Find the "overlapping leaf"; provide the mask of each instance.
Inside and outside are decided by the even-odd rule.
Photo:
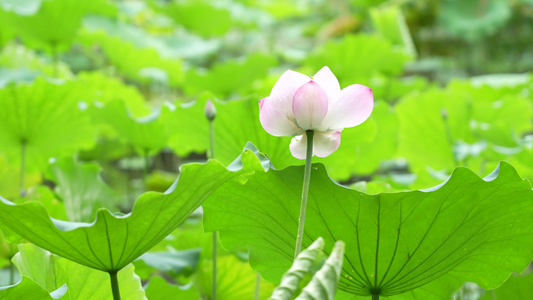
[[[422,93],[413,93],[403,97],[396,107],[399,123],[399,155],[407,159],[411,169],[418,176],[415,187],[428,187],[446,177],[456,165],[465,165],[480,173],[485,174],[496,165],[498,160],[506,159],[507,155],[498,150],[503,147],[515,147],[519,145],[519,137],[530,129],[530,120],[532,116],[531,105],[527,99],[521,96],[510,94],[488,86],[474,87],[459,83],[452,83],[448,89],[444,90],[433,89]]]
[[[0,297],[3,299],[43,299],[41,300],[63,299],[62,297],[65,293],[68,287],[64,286],[54,292],[50,293],[32,280],[27,277],[23,277],[21,281],[15,285],[10,286],[6,287],[0,287]]]
[[[68,287],[66,296],[61,299],[79,300],[90,299],[113,300],[113,297],[109,283],[109,274],[83,266],[63,258],[51,254],[31,244],[24,244],[19,246],[20,251],[13,259],[19,271],[22,275],[32,279],[41,287],[49,291],[53,291],[65,285]],[[136,300],[145,299],[143,290],[139,277],[135,275],[133,265],[129,265],[118,273],[118,277],[122,298],[126,300]]]
[[[60,221],[50,218],[42,205],[34,202],[16,205],[2,198],[0,204],[0,220],[8,227],[29,241],[51,252],[86,266],[104,271],[118,271],[155,245],[175,229],[216,189],[227,181],[233,180],[249,174],[261,167],[252,152],[246,151],[243,155],[244,164],[242,168],[232,171],[225,168],[217,161],[211,161],[205,164],[191,164],[182,166],[180,178],[165,194],[153,193],[143,194],[136,202],[131,213],[124,216],[113,215],[106,209],[99,210],[96,219],[93,223],[77,223]]]
[[[165,131],[164,125],[159,117],[159,113],[154,113],[150,115],[138,118],[132,115],[123,102],[119,101],[112,101],[101,107],[97,107],[92,110],[93,115],[95,120],[100,123],[109,125],[118,135],[121,140],[127,144],[133,146],[138,153],[144,155],[154,155],[166,146],[168,137]]]
[[[60,196],[64,203],[67,216],[69,221],[78,222],[89,222],[94,219],[96,210],[101,207],[114,208],[118,197],[109,186],[104,183],[99,174],[101,169],[99,165],[88,163],[83,164],[70,158],[65,158],[50,165],[49,170],[49,178],[53,180],[56,184],[56,193]]]

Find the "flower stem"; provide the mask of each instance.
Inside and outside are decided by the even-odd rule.
[[[303,186],[302,190],[302,194],[298,227],[298,232],[297,237],[294,257],[296,257],[301,251],[304,233],[306,210],[309,188],[311,172],[312,161],[313,151],[313,142],[314,130],[306,130],[307,143],[306,160],[305,165]]]
[[[211,300],[216,300],[217,296],[217,243],[218,245],[217,236],[217,231],[214,231],[212,234],[213,251],[212,256],[213,254],[212,260],[213,258],[213,264],[212,273],[213,271],[212,280],[212,287]]]
[[[254,300],[260,300],[260,291],[261,277],[259,273],[257,271],[256,274],[256,282],[255,289]]]
[[[118,279],[117,273],[119,272],[115,271],[112,271],[114,272],[109,272],[111,283],[111,285],[113,297],[114,300],[119,300],[121,299],[120,295]]]
[[[372,294],[372,300],[379,300],[379,293],[377,294]]]
[[[20,167],[20,176],[19,180],[20,186],[20,197],[24,197],[26,193],[25,190],[24,186],[25,172],[25,168],[26,144],[26,140],[22,138],[21,143],[21,148]]]
[[[210,146],[208,158],[214,159],[215,156],[214,151],[215,146],[214,145],[214,129],[213,122],[211,119],[209,122],[209,132]]]
[[[212,289],[211,300],[216,300],[217,296],[217,250],[218,246],[217,231],[212,232],[212,245],[213,249],[212,254],[212,259],[213,263],[212,270]],[[208,158],[214,159],[214,130],[213,121],[212,118],[209,122],[209,132],[210,146]]]

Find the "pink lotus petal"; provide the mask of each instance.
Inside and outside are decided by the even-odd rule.
[[[341,131],[324,132],[314,131],[313,146],[313,155],[320,157],[327,157],[339,148],[340,143]],[[305,159],[307,150],[307,134],[297,136],[291,140],[290,147],[291,154],[295,157],[299,159]]]
[[[285,71],[273,87],[269,97],[272,104],[278,111],[286,116],[291,120],[293,115],[292,105],[293,97],[298,88],[310,81],[310,77],[300,73],[290,70]]]
[[[293,136],[303,134],[304,130],[300,128],[295,124],[293,120],[289,119],[286,115],[282,113],[274,106],[271,98],[267,97],[259,101],[260,112],[259,114],[261,123],[264,129],[270,134],[274,136]]]
[[[362,123],[369,117],[373,109],[374,102],[373,97],[372,90],[364,85],[355,84],[347,87],[342,90],[338,98],[329,102],[328,113],[319,129],[321,131],[326,131],[337,130],[345,128],[353,127]]]
[[[313,81],[309,81],[298,89],[294,95],[292,103],[292,108],[297,125],[304,130],[311,130],[319,128],[319,127],[326,116],[328,111],[328,98],[324,90],[318,84]]]
[[[291,154],[296,158],[301,159],[305,159],[306,157],[307,143],[307,138],[305,134],[304,135],[300,135],[295,137],[291,140],[290,147]]]
[[[341,90],[339,82],[335,76],[327,66],[325,66],[320,70],[312,77],[314,81],[320,85],[324,90],[328,96],[328,99],[333,99],[337,98]]]
[[[339,148],[340,143],[341,131],[327,132],[323,132],[315,131],[313,142],[313,152],[315,156],[322,157],[327,157]]]

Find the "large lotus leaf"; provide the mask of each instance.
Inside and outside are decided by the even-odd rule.
[[[235,299],[250,300],[254,299],[256,283],[258,274],[250,266],[248,262],[240,261],[235,255],[225,255],[217,257],[217,299],[224,300],[231,300]],[[195,285],[203,296],[208,298],[211,294],[212,284],[212,271],[213,269],[211,261],[204,260],[200,270],[196,274],[194,281]],[[259,299],[266,299],[273,291],[274,285],[261,278],[260,281]]]
[[[66,284],[68,288],[66,295],[63,299],[82,300],[96,299],[109,300],[113,299],[110,282],[109,274],[96,270],[87,267],[58,256],[53,255],[46,251],[31,244],[18,245],[20,251],[13,259],[13,261],[22,275],[32,279],[43,288],[49,291],[52,291]],[[130,264],[118,273],[118,280],[122,299],[131,300],[145,299],[143,290],[140,279],[134,272],[134,267]]]
[[[183,75],[181,61],[177,59],[164,58],[154,49],[149,47],[139,48],[129,41],[125,41],[118,37],[111,36],[104,31],[87,32],[85,29],[80,35],[80,40],[88,45],[97,46],[103,51],[109,62],[117,68],[120,74],[131,80],[146,84],[153,82],[155,78],[145,71],[151,71],[159,74],[156,80],[160,83],[176,86],[180,85],[183,79]]]
[[[241,61],[231,60],[215,65],[208,71],[191,69],[188,73],[185,82],[185,88],[188,93],[193,94],[207,90],[211,91],[222,97],[227,97],[233,95],[243,95],[243,93],[248,91],[255,80],[260,79],[266,76],[269,69],[276,65],[276,60],[272,55],[258,54],[251,54]]]
[[[93,145],[95,130],[87,113],[79,108],[79,102],[75,92],[66,85],[50,83],[42,79],[38,79],[30,85],[21,84],[16,86],[10,86],[0,90],[0,146],[0,151],[4,152],[11,164],[20,164],[22,145],[25,145],[26,170],[43,170],[47,163],[49,158],[72,155],[81,148],[88,148]]]
[[[57,290],[51,293],[41,287],[31,279],[27,277],[22,277],[21,281],[15,285],[4,287],[0,287],[0,298],[4,300],[32,299],[46,300],[51,299],[64,299],[63,296],[67,290],[66,285]]]
[[[331,41],[320,47],[307,58],[307,64],[315,70],[318,70],[324,66],[328,66],[335,74],[343,87],[356,83],[366,84],[370,83],[369,78],[373,75],[379,74],[396,75],[401,73],[404,64],[407,60],[408,56],[400,50],[394,49],[390,43],[381,37],[361,34],[359,35],[348,35],[339,41]]]
[[[442,1],[440,17],[440,22],[446,30],[458,36],[467,40],[479,40],[494,33],[499,29],[504,26],[511,16],[512,11],[508,1],[502,0],[472,1],[450,0]]]
[[[31,43],[49,50],[50,48],[69,43],[75,38],[76,32],[81,25],[81,19],[89,10],[91,6],[91,1],[63,0],[50,0],[46,1],[40,1],[38,10],[34,12],[30,13],[25,12],[23,13],[15,7],[11,7],[3,6],[5,10],[0,10],[0,15],[12,28],[16,28],[17,32]]]
[[[63,201],[65,205],[66,214],[69,221],[78,222],[89,222],[94,219],[96,210],[101,207],[114,208],[118,197],[111,188],[104,183],[100,176],[100,166],[93,163],[81,163],[76,161],[71,158],[64,158],[50,165],[48,169],[48,177],[56,183],[55,191]]]
[[[495,288],[507,279],[511,272],[521,272],[533,258],[533,241],[529,238],[533,232],[533,192],[528,182],[521,179],[510,164],[502,162],[497,170],[484,181],[467,168],[457,168],[445,183],[430,190],[368,195],[339,185],[331,180],[321,164],[313,164],[303,247],[307,247],[316,238],[323,237],[326,243],[325,251],[330,250],[335,241],[342,240],[347,244],[339,288],[348,293],[366,297],[373,293],[393,299],[410,299],[399,295],[405,293],[414,299],[445,299],[465,281],[475,282],[485,288]],[[204,204],[204,224],[207,231],[218,230],[224,247],[249,246],[251,265],[270,281],[278,283],[282,273],[291,266],[298,223],[303,167],[292,167],[279,171],[273,169],[263,172],[256,172],[244,185],[230,182],[221,187]]]
[[[230,29],[232,22],[230,13],[226,10],[213,5],[213,4],[208,1],[172,1],[169,3],[161,6],[155,5],[151,6],[153,7],[169,16],[179,24],[188,29],[203,36],[223,35]],[[209,23],[205,21],[209,19]]]
[[[70,85],[80,93],[80,99],[87,103],[99,102],[104,104],[115,100],[119,100],[125,103],[126,106],[133,116],[140,117],[150,114],[150,108],[143,96],[135,86],[126,84],[120,79],[115,77],[107,76],[100,72],[81,72],[74,81],[69,82]]]
[[[137,118],[132,115],[123,102],[115,100],[110,102],[105,105],[100,107],[96,107],[92,110],[95,120],[100,123],[109,125],[118,135],[121,140],[129,145],[133,146],[140,154],[155,154],[167,145],[167,136],[164,125],[159,116],[159,112],[141,118]]]
[[[118,271],[149,250],[174,230],[193,212],[198,208],[207,196],[227,181],[234,180],[262,168],[252,151],[245,151],[242,156],[244,163],[241,169],[233,171],[226,169],[217,161],[212,160],[204,164],[188,164],[181,167],[180,177],[165,194],[151,192],[143,194],[136,202],[131,213],[126,215],[114,215],[105,209],[98,210],[96,220],[92,223],[79,223],[61,221],[50,218],[42,205],[34,202],[17,205],[0,197],[0,218],[4,225],[34,244],[51,252],[86,266],[103,271]]]
[[[147,298],[151,300],[176,300],[185,299],[196,300],[201,299],[199,291],[195,287],[191,285],[184,287],[173,285],[168,282],[163,278],[158,276],[153,276],[150,280],[144,288],[145,288]]]

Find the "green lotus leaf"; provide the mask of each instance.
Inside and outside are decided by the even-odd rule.
[[[529,273],[528,274],[518,275],[514,275],[509,278],[505,283],[496,289],[486,291],[484,295],[477,299],[482,300],[505,299],[528,299],[533,298],[533,274]]]
[[[26,164],[24,170],[43,170],[51,157],[71,156],[81,148],[90,148],[94,143],[95,128],[92,124],[88,113],[80,108],[79,101],[75,92],[66,85],[48,82],[43,79],[38,79],[29,85],[22,84],[15,86],[10,86],[0,90],[0,120],[0,151],[4,152],[11,165],[20,165],[22,148],[24,148]]]
[[[22,11],[19,5],[10,6],[6,5],[0,5],[0,17],[24,39],[28,44],[53,52],[57,52],[58,48],[68,46],[72,40],[76,37],[76,32],[81,26],[81,21],[84,15],[88,14],[93,9],[98,6],[96,2],[102,3],[104,1],[90,1],[64,0],[33,1],[36,5]]]
[[[466,282],[475,282],[485,288],[495,288],[505,281],[512,272],[521,272],[533,258],[533,241],[528,238],[533,232],[533,192],[528,182],[520,178],[511,165],[502,162],[497,170],[484,180],[466,168],[457,168],[445,183],[430,190],[369,195],[341,186],[331,180],[321,164],[313,164],[303,247],[307,247],[316,238],[323,237],[326,243],[326,250],[339,240],[346,242],[343,269],[338,287],[349,294],[361,296],[379,295],[385,299],[410,299],[403,295],[418,295],[415,299],[445,299]],[[206,231],[219,231],[222,244],[229,249],[239,246],[249,246],[251,265],[271,282],[278,283],[281,276],[291,265],[297,232],[303,167],[292,167],[279,171],[272,169],[265,172],[257,172],[243,184],[229,182],[216,191],[204,205],[204,223]]]
[[[112,65],[116,66],[119,72],[127,78],[145,84],[153,83],[154,79],[141,71],[145,70],[152,71],[159,70],[160,76],[164,77],[164,81],[159,80],[157,83],[162,84],[167,84],[173,87],[179,86],[183,80],[183,75],[181,63],[180,59],[162,57],[157,50],[150,47],[138,48],[132,42],[126,41],[118,37],[110,36],[107,32],[100,30],[92,32],[85,30],[80,34],[80,40],[85,44],[99,47]]]
[[[255,288],[257,283],[258,275],[250,266],[248,262],[239,260],[235,255],[225,255],[217,257],[217,299],[224,300],[240,299],[245,300],[249,300],[258,299],[254,297],[256,292]],[[195,274],[194,283],[197,288],[204,297],[210,297],[212,286],[212,265],[211,261],[204,260],[199,271]],[[259,290],[259,299],[266,299],[273,291],[274,285],[261,278]]]
[[[251,54],[244,59],[239,61],[235,60],[229,60],[215,65],[208,71],[193,69],[187,73],[185,81],[185,89],[190,94],[195,94],[207,90],[211,91],[224,98],[237,94],[243,95],[255,81],[266,76],[269,69],[277,64],[276,59],[271,55],[260,54]]]
[[[80,99],[87,103],[93,103],[98,102],[104,104],[117,100],[124,102],[129,112],[136,117],[141,117],[150,114],[150,108],[144,97],[136,87],[132,85],[128,85],[118,78],[105,75],[99,72],[80,72],[75,80],[68,83],[76,90],[80,93]]]
[[[529,100],[519,95],[503,95],[497,89],[486,86],[465,88],[464,84],[453,83],[446,89],[434,89],[419,93],[412,93],[402,98],[396,106],[399,125],[399,155],[407,159],[410,168],[418,177],[414,187],[428,187],[445,178],[453,169],[457,165],[465,165],[480,173],[485,174],[502,159],[506,159],[507,155],[495,151],[502,147],[516,147],[519,143],[519,137],[530,130],[530,122],[532,115],[531,104]]]
[[[512,13],[511,7],[507,1],[498,0],[478,1],[447,0],[442,2],[440,17],[440,22],[446,30],[466,40],[475,41],[494,34],[497,30],[504,26],[511,17]]]
[[[20,195],[20,167],[8,164],[6,157],[0,152],[0,195],[6,198],[17,199]],[[24,187],[25,189],[42,181],[40,173],[25,173],[24,180]]]
[[[158,113],[154,113],[150,115],[138,118],[132,115],[123,102],[115,100],[108,103],[102,107],[95,107],[92,111],[95,120],[100,123],[109,125],[118,135],[119,139],[127,144],[133,146],[139,154],[146,155],[152,155],[157,153],[166,146],[168,138],[164,126]]]
[[[36,283],[32,280],[27,277],[22,277],[22,280],[18,283],[14,285],[5,287],[0,287],[0,295],[1,299],[9,300],[24,299],[37,299],[41,300],[56,299],[64,299],[63,296],[67,290],[67,286],[64,286],[55,291],[51,293],[41,287]]]
[[[94,219],[96,210],[101,207],[114,208],[116,204],[118,197],[111,188],[104,183],[99,175],[101,167],[93,163],[81,163],[76,161],[71,158],[64,158],[50,165],[48,169],[48,178],[52,180],[56,183],[55,191],[62,200],[65,206],[67,220],[75,222],[88,222]]]
[[[335,74],[343,87],[356,83],[370,85],[370,77],[374,75],[384,74],[385,75],[397,75],[402,72],[404,63],[408,60],[408,56],[401,50],[396,49],[386,40],[378,36],[364,35],[348,35],[337,41],[329,41],[308,56],[306,60],[307,66],[314,68],[308,73],[313,73],[324,66],[328,66]]]
[[[150,266],[160,271],[170,273],[171,275],[183,273],[191,273],[197,266],[199,262],[200,256],[200,249],[194,249],[190,250],[164,252],[159,251],[157,252],[148,252],[142,255],[139,259],[143,261],[145,264]]]
[[[374,26],[381,36],[382,36],[394,45],[402,47],[408,54],[415,58],[417,54],[410,32],[401,9],[399,5],[387,5],[385,6],[378,6],[370,9],[370,15]]]
[[[86,267],[58,256],[53,255],[46,251],[31,244],[22,244],[18,246],[20,251],[13,259],[13,261],[22,275],[30,278],[46,290],[52,291],[64,285],[68,287],[66,294],[62,299],[83,300],[95,299],[112,300],[113,298],[109,281],[109,274]],[[122,299],[131,300],[145,299],[143,289],[139,277],[135,275],[133,265],[130,264],[118,273],[118,277]]]
[[[153,276],[144,288],[145,288],[147,298],[151,300],[157,300],[180,299],[187,299],[196,300],[201,299],[199,291],[192,285],[182,286],[173,285],[168,282],[164,278],[157,276]]]
[[[67,216],[64,202],[60,201],[54,193],[48,186],[44,185],[39,185],[29,188],[26,192],[25,196],[20,198],[15,202],[18,204],[29,202],[38,202],[42,204],[46,209],[50,217],[61,220],[67,220]]]
[[[262,149],[269,155],[276,166],[282,165],[284,166],[297,163],[297,159],[293,158],[288,150],[290,138],[280,138],[269,135],[262,127],[259,122],[259,108],[256,100],[236,100],[225,102],[214,101],[217,112],[214,122],[215,158],[225,164],[229,164],[241,153],[243,145],[250,141]],[[168,146],[180,156],[185,156],[192,152],[201,153],[206,151],[209,146],[209,124],[204,112],[204,107],[207,99],[211,98],[210,94],[202,94],[197,101],[192,103],[177,104],[174,108],[164,107],[161,116],[170,136]]]
[[[203,36],[216,36],[225,34],[230,29],[232,22],[230,13],[226,10],[213,5],[208,1],[196,1],[190,2],[176,1],[172,1],[165,5],[152,5],[152,7],[169,16],[177,23],[190,30]],[[209,23],[205,21],[209,19]],[[216,27],[212,25],[216,23]]]
[[[0,219],[4,225],[34,244],[53,253],[88,267],[108,272],[118,271],[149,250],[180,225],[205,200],[207,196],[227,181],[238,179],[263,168],[252,151],[245,151],[242,156],[243,163],[242,168],[229,170],[224,167],[217,161],[212,160],[204,164],[188,164],[181,167],[180,177],[165,194],[152,192],[143,194],[136,202],[131,213],[126,215],[114,215],[105,209],[99,209],[94,223],[66,222],[50,218],[42,205],[34,202],[17,205],[0,197]]]

